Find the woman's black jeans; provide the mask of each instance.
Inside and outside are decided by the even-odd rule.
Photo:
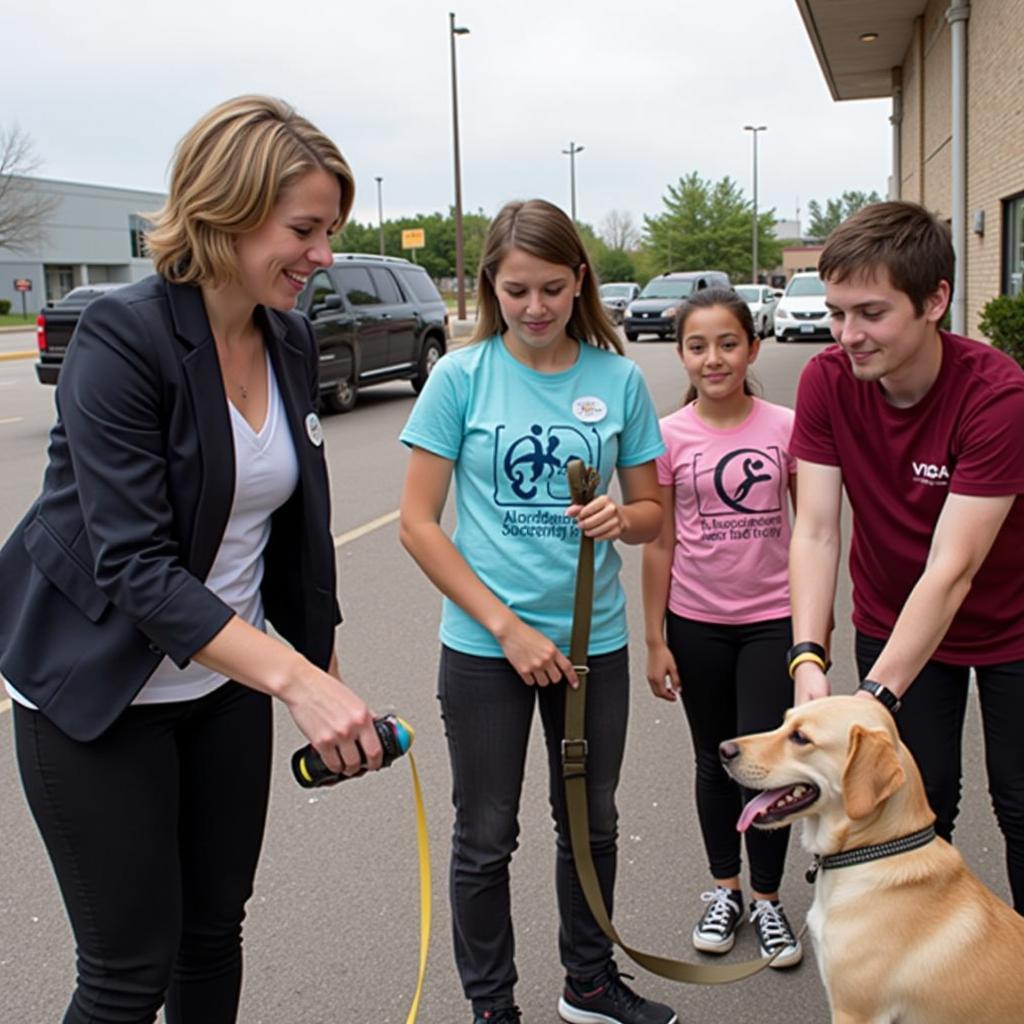
[[[962,773],[962,737],[968,697],[969,667],[934,661],[928,661],[907,691],[895,719],[902,739],[913,755],[922,774],[926,794],[936,817],[936,832],[951,841],[960,800]],[[983,729],[988,786],[998,823],[1004,837],[1010,886],[1015,910],[1024,915],[1024,742],[1021,735],[1024,728],[1024,660],[1001,664],[975,667]],[[885,641],[857,633],[855,641],[859,678],[865,678],[884,647]]]
[[[26,796],[53,864],[76,939],[78,981],[63,1024],[149,1024],[165,1002],[167,1024],[231,1024],[236,1018],[242,974],[241,927],[262,841],[270,778],[271,708],[268,696],[231,682],[194,701],[129,707],[103,736],[87,744],[70,739],[39,712],[13,705],[17,757]]]
[[[564,735],[565,682],[545,687],[527,686],[505,659],[473,656],[442,647],[439,676],[439,695],[451,762],[455,815],[450,872],[450,887],[456,963],[466,995],[477,1012],[511,1004],[516,977],[509,891],[509,863],[518,843],[518,813],[526,753],[535,704],[539,705],[548,755],[549,793],[557,835],[556,888],[560,919],[559,944],[561,960],[569,977],[586,981],[601,973],[611,961],[611,944],[592,917],[578,882],[572,858],[561,769],[561,741]],[[592,854],[605,903],[611,914],[616,867],[617,813],[614,797],[624,750],[629,704],[629,669],[627,648],[590,658],[586,708],[587,784]]]

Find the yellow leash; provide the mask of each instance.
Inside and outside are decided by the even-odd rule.
[[[414,758],[410,751],[409,758],[415,807],[418,849],[420,893],[420,948],[418,977],[414,995],[407,1019],[405,1024],[414,1024],[416,1019],[424,983],[431,926],[431,864],[425,810],[420,781]]]

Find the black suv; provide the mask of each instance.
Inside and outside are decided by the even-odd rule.
[[[720,271],[708,270],[704,271],[672,272],[650,279],[641,292],[627,307],[623,323],[625,336],[630,341],[636,341],[641,333],[653,333],[664,339],[675,334],[675,315],[681,303],[693,292],[708,287],[732,288],[727,273]]]
[[[328,411],[346,412],[354,407],[359,389],[374,384],[407,378],[418,394],[438,359],[448,350],[448,314],[443,300],[424,269],[402,258],[347,253],[335,255],[332,266],[314,272],[300,295],[296,307],[310,318],[319,347],[321,402]]]

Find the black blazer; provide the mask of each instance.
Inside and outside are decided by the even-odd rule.
[[[52,431],[42,492],[0,551],[0,673],[73,739],[90,740],[101,734],[130,703],[166,653],[181,667],[225,625],[233,611],[203,585],[223,536],[233,497],[235,470],[230,418],[215,347],[200,291],[153,276],[93,301],[84,312],[60,374],[57,390],[58,421]],[[257,309],[300,465],[299,482],[291,498],[275,513],[266,551],[262,594],[267,620],[299,651],[322,668],[328,664],[340,615],[335,595],[335,553],[330,532],[329,486],[316,409],[318,356],[311,327],[300,315]]]

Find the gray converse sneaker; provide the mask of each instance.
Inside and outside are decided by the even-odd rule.
[[[718,954],[724,954],[733,948],[736,931],[743,919],[743,904],[741,892],[718,886],[714,891],[702,893],[701,899],[709,905],[692,933],[692,941],[694,948],[703,952]]]
[[[784,968],[794,966],[803,959],[803,946],[793,931],[778,900],[755,900],[750,905],[750,920],[756,929],[762,958],[775,957],[769,966],[773,968]]]

